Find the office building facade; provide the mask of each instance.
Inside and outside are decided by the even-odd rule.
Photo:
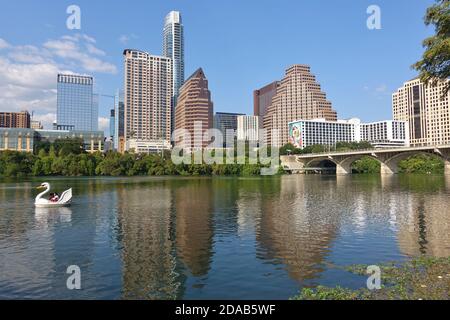
[[[259,141],[259,117],[255,116],[254,116],[242,115],[244,116],[239,116],[237,119],[237,139],[240,140],[256,142]]]
[[[104,133],[100,131],[77,131],[55,130],[39,130],[24,128],[0,128],[0,151],[10,150],[24,152],[33,152],[33,149],[36,142],[48,142],[52,143],[58,140],[80,138],[83,142],[83,147],[86,152],[92,153],[97,151],[102,152],[104,145]]]
[[[267,85],[260,89],[254,91],[254,116],[259,116],[259,127],[262,128],[263,126],[263,119],[266,114],[269,107],[272,103],[273,97],[277,94],[277,90],[280,84],[278,80]]]
[[[332,105],[326,98],[326,94],[321,91],[321,87],[307,65],[294,65],[287,69],[285,76],[279,85],[270,105],[267,110],[263,120],[263,127],[266,132],[264,139],[268,145],[281,146],[287,144],[289,139],[288,130],[288,124],[299,119],[312,119],[323,118],[329,121],[337,121],[337,112],[333,110]]]
[[[172,62],[170,58],[152,55],[142,51],[128,49],[124,51],[125,74],[124,103],[124,133],[125,141],[129,139],[134,139],[142,141],[162,140],[171,141],[171,119],[172,83]]]
[[[175,111],[175,130],[184,129],[188,132],[190,136],[186,136],[180,141],[175,141],[176,146],[184,149],[188,151],[203,148],[209,145],[211,141],[208,141],[202,138],[206,131],[213,128],[213,103],[211,99],[211,94],[208,88],[208,81],[201,67],[190,76],[181,88]]]
[[[124,95],[124,91],[117,91],[115,98],[115,113],[114,136],[113,140],[114,142],[114,149],[122,153],[125,151],[125,136],[124,132],[125,122],[125,114]]]
[[[98,96],[94,95],[93,91],[94,81],[93,77],[86,76],[58,74],[57,79],[57,125],[63,128],[74,128],[74,130],[87,131],[98,131]]]
[[[110,116],[109,131],[109,136],[114,139],[115,135],[115,109],[111,109],[110,112]]]
[[[367,141],[371,143],[374,147],[378,148],[401,147],[406,147],[410,146],[409,133],[409,129],[406,121],[402,121],[388,120],[386,121],[381,121],[369,123],[361,123],[359,131],[360,135],[356,137],[356,141]]]
[[[297,148],[303,149],[310,146],[317,145],[321,145],[330,146],[330,150],[339,142],[348,142],[346,143],[366,141],[372,144],[374,148],[397,147],[405,147],[409,146],[408,131],[406,122],[402,121],[394,121],[390,120],[371,123],[361,123],[361,120],[354,118],[349,120],[327,121],[326,119],[304,120],[300,120],[289,123],[288,129],[289,133],[289,142]]]
[[[233,113],[217,112],[214,116],[214,128],[220,131],[222,135],[223,141],[224,144],[233,142],[238,128],[238,120],[237,122],[238,117],[244,114]]]
[[[0,128],[30,128],[31,124],[31,118],[30,114],[26,111],[21,111],[23,112],[0,112]]]
[[[42,130],[43,128],[43,126],[41,122],[40,121],[36,121],[32,120],[31,123],[30,127],[31,129]]]
[[[393,115],[395,120],[406,121],[409,127],[410,141],[412,146],[442,145],[450,143],[450,92],[443,96],[443,90],[445,86],[450,80],[444,81],[440,81],[435,85],[430,84],[426,85],[418,78],[407,82],[392,95],[392,99]]]

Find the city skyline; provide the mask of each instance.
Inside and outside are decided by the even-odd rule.
[[[6,15],[0,23],[9,23],[8,34],[1,36],[0,55],[1,67],[13,70],[33,71],[36,66],[43,67],[38,90],[16,79],[1,79],[0,84],[8,83],[30,92],[25,96],[14,95],[14,88],[7,87],[9,93],[0,99],[0,111],[18,111],[25,106],[30,112],[35,111],[36,119],[48,125],[49,115],[56,113],[54,84],[46,83],[47,74],[59,71],[63,67],[80,74],[92,74],[96,80],[99,94],[111,93],[122,87],[121,53],[124,48],[131,47],[162,55],[161,43],[163,19],[171,10],[178,10],[182,14],[186,37],[186,71],[188,75],[200,65],[207,69],[217,111],[252,114],[253,101],[253,91],[276,79],[282,78],[283,70],[291,65],[301,63],[311,65],[329,99],[342,119],[357,116],[366,121],[372,121],[392,118],[391,95],[407,79],[414,77],[416,73],[408,67],[422,55],[421,41],[433,31],[423,26],[423,10],[434,1],[426,1],[415,8],[401,10],[406,1],[399,1],[395,4],[379,1],[382,12],[383,29],[370,31],[365,25],[367,17],[366,10],[369,2],[342,8],[335,4],[324,4],[286,2],[286,6],[278,6],[273,12],[257,10],[263,16],[270,15],[276,18],[271,25],[257,21],[248,29],[243,28],[255,19],[245,16],[253,6],[246,4],[215,4],[219,11],[226,12],[234,8],[235,22],[227,26],[221,24],[223,17],[214,11],[211,4],[202,3],[203,12],[208,12],[203,22],[198,19],[198,5],[183,5],[175,2],[157,3],[154,12],[148,14],[156,21],[134,19],[130,25],[113,26],[107,21],[103,21],[105,28],[98,28],[91,13],[99,11],[99,5],[80,1],[79,5],[83,12],[83,22],[81,30],[67,30],[64,25],[66,4],[51,4],[58,13],[42,13],[51,3],[45,1],[39,6],[30,2],[33,13],[45,15],[46,26],[40,25],[38,21],[30,17],[24,22],[38,26],[25,35],[13,29],[14,22]],[[274,48],[284,48],[273,56],[273,49],[266,46],[261,50],[262,33],[275,26],[283,33],[274,38],[274,30],[267,35],[273,43]],[[101,98],[100,127],[106,131],[112,102]],[[298,12],[298,17],[320,15],[322,24],[313,29],[303,28],[310,20],[292,19],[291,11]],[[13,4],[8,3],[3,11],[23,15]],[[120,15],[114,3],[108,6],[108,13],[112,17]],[[394,45],[391,59],[387,59],[383,47]],[[406,26],[413,36],[397,38]],[[344,82],[335,80],[346,70],[349,78]],[[221,36],[205,43],[205,39],[214,32]],[[327,41],[310,42],[311,37],[319,35]],[[341,25],[329,17],[345,18]],[[146,34],[138,34],[142,27],[151,31]],[[330,45],[334,45],[333,56],[328,55]],[[132,8],[122,15],[137,14]],[[13,61],[11,52],[19,52]],[[249,33],[255,35],[254,41],[248,38]],[[301,40],[307,41],[308,45],[306,49]],[[333,39],[341,33],[344,37]],[[349,41],[354,45],[348,49]],[[32,71],[29,76],[37,76]]]

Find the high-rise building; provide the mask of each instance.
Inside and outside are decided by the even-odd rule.
[[[226,142],[233,143],[234,139],[237,129],[237,118],[244,114],[233,113],[217,112],[214,116],[214,128],[221,131],[224,145]],[[231,130],[233,130],[233,134],[231,134]]]
[[[240,140],[256,142],[259,140],[259,118],[258,116],[254,116],[242,115],[244,116],[239,116],[237,119],[237,139]]]
[[[113,138],[115,137],[115,109],[111,109],[110,112],[110,132],[109,136]]]
[[[26,111],[21,111],[23,112],[0,112],[0,128],[30,128],[31,124],[31,118],[30,114]]]
[[[151,55],[149,53],[137,50],[127,49],[124,52],[125,71],[124,110],[124,132],[125,140],[150,141],[159,141],[163,140],[171,142],[171,112],[172,90],[172,61],[170,58]]]
[[[93,88],[94,82],[93,77],[86,76],[58,74],[57,79],[57,125],[62,128],[73,128],[74,130],[87,131],[98,131],[98,96],[93,95]]]
[[[266,131],[265,139],[267,143],[277,146],[281,146],[288,143],[288,123],[301,119],[307,120],[312,119],[323,118],[330,121],[337,121],[337,112],[333,110],[332,105],[326,98],[326,94],[321,91],[321,86],[316,80],[315,76],[310,72],[310,67],[306,65],[293,65],[287,69],[285,77],[280,83],[263,120],[263,126]],[[275,141],[271,141],[273,133]]]
[[[393,114],[395,120],[399,120],[406,121],[409,126],[410,142],[412,146],[420,146],[446,144],[450,142],[450,92],[443,96],[443,90],[445,86],[450,80],[440,81],[435,85],[426,85],[418,78],[407,82],[393,94],[392,98]]]
[[[43,126],[41,122],[40,121],[36,121],[32,120],[31,123],[30,127],[31,129],[42,130],[43,128]]]
[[[259,117],[259,127],[262,128],[263,126],[263,119],[266,114],[267,110],[272,103],[272,98],[276,95],[278,87],[279,87],[280,83],[278,80],[267,85],[260,89],[254,91],[254,115]]]
[[[179,95],[179,90],[184,82],[184,29],[180,12],[176,11],[171,11],[166,17],[163,32],[163,56],[167,57],[172,59],[173,67],[172,66],[173,74],[173,79],[172,83],[173,87],[173,94],[175,97]]]
[[[202,69],[200,68],[189,77],[181,88],[177,104],[175,118],[175,129],[184,129],[188,131],[190,135],[190,139],[184,137],[183,141],[175,144],[187,150],[191,150],[208,146],[211,141],[204,141],[203,136],[206,130],[213,128],[213,103],[211,100],[211,94],[208,88],[208,81]],[[202,141],[202,144],[196,143]]]
[[[300,120],[289,123],[289,141],[294,147],[303,149],[304,148],[316,145],[322,145],[329,146],[331,150],[339,142],[358,142],[365,141],[371,143],[373,147],[377,148],[396,147],[409,147],[408,130],[406,122],[389,120],[370,123],[361,123],[360,119],[354,118],[349,120],[327,121],[325,119],[307,120]]]
[[[113,140],[114,142],[114,149],[122,153],[125,151],[124,120],[124,93],[122,90],[118,90],[115,96],[115,121],[114,136]]]

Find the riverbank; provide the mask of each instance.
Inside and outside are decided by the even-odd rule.
[[[51,148],[47,151],[42,149],[36,154],[12,151],[0,151],[0,177],[55,176],[111,176],[115,177],[120,176],[257,176],[261,174],[261,169],[266,166],[259,164],[250,164],[247,156],[244,164],[184,164],[176,165],[171,160],[170,153],[161,155],[148,155],[128,153],[122,154],[115,152],[90,154],[81,152],[75,148],[68,150]],[[444,162],[434,157],[422,155],[403,160],[399,165],[400,172],[411,174],[444,174]],[[371,158],[364,158],[355,162],[353,166],[353,173],[370,174],[377,174],[381,171],[379,162]],[[280,167],[278,174],[285,174],[284,170]]]
[[[124,176],[236,176],[257,176],[261,174],[261,168],[267,167],[260,164],[250,164],[247,156],[244,164],[174,164],[171,159],[170,154],[159,155],[151,154],[140,154],[128,153],[122,154],[115,152],[90,154],[86,153],[62,152],[51,149],[47,152],[43,149],[36,155],[30,153],[11,151],[0,151],[0,177],[17,177],[70,176],[111,176],[115,177]],[[285,173],[281,168],[279,174]]]
[[[373,290],[363,289],[355,290],[339,287],[332,288],[328,287],[320,286],[314,289],[307,288],[303,289],[299,295],[292,298],[292,300],[450,300],[450,258],[443,258],[421,257],[410,261],[400,265],[395,263],[380,265],[382,286],[381,290]],[[367,276],[366,271],[368,266],[364,265],[355,265],[347,268],[345,270],[355,275]]]

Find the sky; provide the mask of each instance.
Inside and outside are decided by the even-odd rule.
[[[156,55],[162,54],[162,31],[165,15],[172,10],[181,11],[185,33],[185,60],[186,78],[198,68],[202,67],[209,81],[215,112],[235,112],[253,114],[253,91],[271,82],[282,79],[287,68],[294,64],[308,64],[341,119],[357,117],[365,121],[392,119],[391,95],[400,85],[418,75],[411,67],[423,54],[422,40],[433,34],[433,28],[425,26],[423,20],[427,7],[433,4],[433,0],[228,0],[136,0],[132,1],[86,0],[24,0],[8,1],[2,0],[0,15],[0,111],[13,111],[28,110],[48,128],[56,117],[56,76],[58,72],[70,72],[95,76],[95,91],[102,95],[114,95],[117,90],[123,88],[123,50],[127,48],[140,49]],[[108,132],[109,111],[113,106],[113,99],[103,96],[100,100],[99,128]],[[69,16],[66,11],[71,4],[81,8],[81,30],[69,30],[65,24]],[[369,5],[378,5],[381,11],[381,30],[370,30],[367,26]]]

